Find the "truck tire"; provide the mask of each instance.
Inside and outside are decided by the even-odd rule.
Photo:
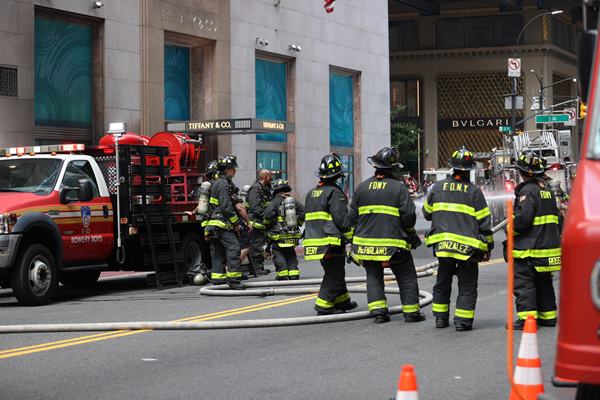
[[[11,285],[14,295],[21,304],[29,306],[36,306],[49,304],[58,285],[58,279],[56,266],[54,256],[46,246],[39,244],[32,244],[25,248],[17,258],[17,262],[11,275]]]
[[[184,257],[184,262],[185,270],[188,271],[192,268],[198,265],[202,264],[203,257],[202,250],[202,245],[200,236],[194,233],[188,233],[184,238],[181,244],[181,251]]]
[[[600,385],[583,384],[579,384],[577,390],[576,396],[576,400],[595,400],[600,399]]]
[[[62,271],[60,275],[60,281],[64,286],[75,287],[90,286],[96,283],[101,273],[101,270],[85,270],[81,271]]]

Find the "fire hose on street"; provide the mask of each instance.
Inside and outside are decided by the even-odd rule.
[[[214,330],[281,327],[349,321],[370,318],[370,311],[357,311],[331,315],[246,320],[222,321],[185,322],[165,321],[119,322],[103,323],[66,323],[44,324],[0,325],[0,334],[19,333],[81,332],[94,332],[127,330],[131,331],[144,330]],[[219,285],[202,288],[199,294],[213,296],[260,296],[302,294],[315,294],[319,290],[318,286],[307,286],[321,284],[321,279],[305,279],[296,281],[270,281],[245,283],[246,290],[230,290],[227,285]],[[438,265],[437,261],[416,268],[418,277],[431,276]],[[431,304],[433,300],[432,294],[421,290],[419,293],[420,299],[419,303],[421,307]],[[365,293],[366,289],[363,285],[347,287],[350,293]],[[346,283],[366,283],[366,277],[351,277],[346,279]],[[386,286],[385,293],[390,294],[399,294],[399,288]],[[389,308],[390,314],[402,313],[402,306],[393,306]],[[492,229],[494,233],[506,226],[506,219]],[[284,286],[299,286],[297,287],[282,287]]]

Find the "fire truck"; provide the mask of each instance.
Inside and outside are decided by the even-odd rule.
[[[259,120],[247,118],[180,122],[167,125],[167,130],[148,137],[126,132],[124,123],[112,124],[108,134],[102,138],[97,146],[87,147],[81,144],[0,148],[0,264],[0,287],[11,288],[18,301],[25,305],[42,305],[50,303],[59,284],[81,287],[96,283],[102,271],[153,271],[157,288],[170,283],[184,283],[186,270],[201,263],[206,246],[199,216],[192,213],[198,203],[198,193],[202,177],[199,162],[203,135],[246,133],[288,133],[293,125],[280,121]]]

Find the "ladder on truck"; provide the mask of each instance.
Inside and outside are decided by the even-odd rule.
[[[558,147],[554,131],[548,130],[536,130],[534,131],[526,131],[514,137],[514,155],[516,160],[522,151],[529,150],[539,154],[545,158],[549,157],[557,157],[557,153]]]

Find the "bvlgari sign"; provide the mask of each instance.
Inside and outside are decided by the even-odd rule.
[[[484,117],[480,118],[467,118],[445,119],[438,119],[438,130],[464,130],[487,129],[497,130],[501,126],[510,126],[510,118],[502,117]]]

